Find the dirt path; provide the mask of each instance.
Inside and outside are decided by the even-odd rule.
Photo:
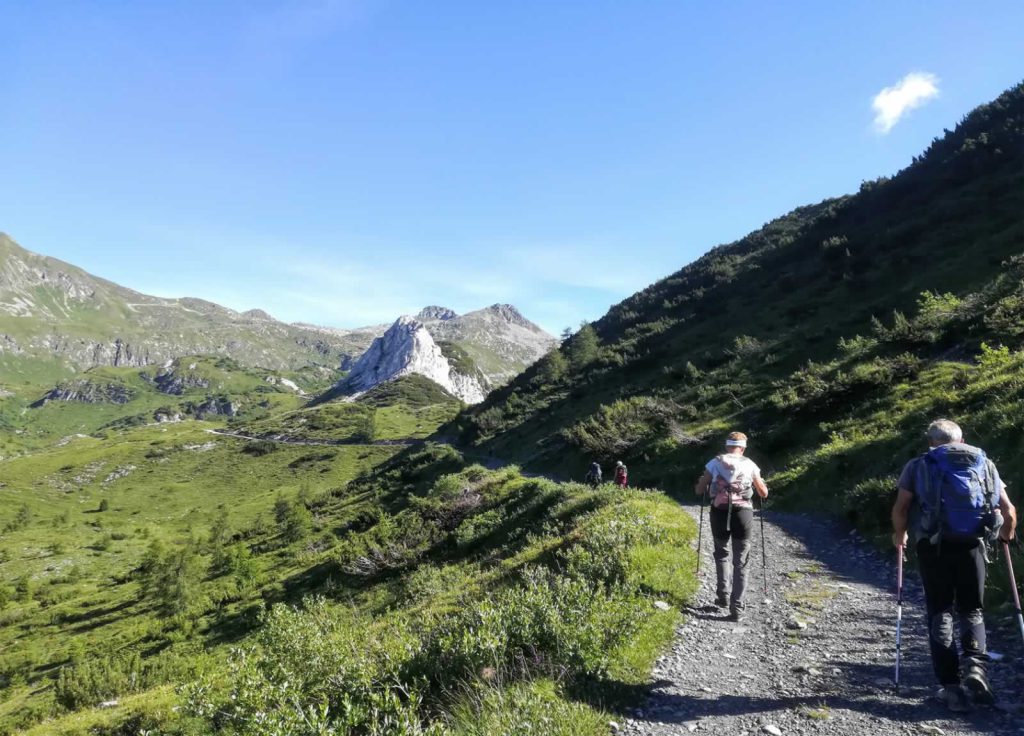
[[[206,429],[206,433],[222,436],[253,441],[267,441],[282,444],[305,446],[397,446],[405,447],[422,445],[424,440],[378,440],[370,443],[333,439],[312,439],[295,437],[281,434],[270,434],[262,435],[240,431],[236,432],[214,429]]]
[[[1003,617],[989,616],[989,649],[1006,655],[991,666],[990,675],[1000,704],[994,709],[979,709],[962,718],[952,717],[936,699],[923,622],[921,589],[915,575],[908,576],[904,617],[902,690],[898,695],[892,686],[895,606],[893,588],[895,560],[884,559],[855,534],[838,522],[800,515],[768,512],[766,528],[768,603],[762,589],[761,539],[755,536],[745,618],[738,624],[724,620],[725,612],[711,606],[714,594],[714,573],[706,518],[700,594],[679,630],[673,650],[657,662],[650,699],[620,726],[623,733],[659,736],[690,733],[723,734],[864,734],[875,736],[894,734],[1024,734],[1024,652],[1019,636]]]

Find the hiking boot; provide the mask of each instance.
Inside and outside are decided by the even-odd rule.
[[[730,609],[730,612],[728,618],[729,621],[734,622],[739,622],[742,617],[742,609],[734,607]]]
[[[715,605],[720,608],[726,608],[729,604],[726,594],[722,593],[723,594],[718,594],[715,600]]]
[[[973,697],[974,702],[983,705],[994,705],[995,699],[986,675],[983,669],[977,666],[973,666],[968,668],[967,672],[963,678],[963,684],[970,692]]]
[[[943,702],[950,711],[960,713],[968,712],[970,709],[970,704],[963,688],[959,685],[948,685],[941,688],[938,695],[939,699]]]

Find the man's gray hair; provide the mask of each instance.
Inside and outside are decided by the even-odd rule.
[[[961,442],[963,437],[962,429],[955,422],[945,419],[940,419],[932,422],[927,429],[927,436],[930,441],[935,443],[942,444]]]

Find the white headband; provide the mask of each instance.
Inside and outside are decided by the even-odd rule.
[[[747,448],[747,440],[737,440],[729,439],[724,443],[728,447],[736,447]]]

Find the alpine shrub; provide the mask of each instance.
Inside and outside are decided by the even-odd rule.
[[[472,678],[494,672],[515,676],[536,673],[573,676],[586,675],[600,676],[606,673],[612,651],[643,622],[645,610],[638,599],[587,581],[555,574],[544,568],[535,568],[527,571],[521,584],[499,592],[476,606],[454,615],[436,628],[422,653],[436,672]]]
[[[271,610],[251,646],[232,651],[226,678],[207,678],[184,689],[185,705],[190,714],[205,719],[215,718],[237,736],[279,736],[283,734],[318,734],[340,736],[441,736],[439,727],[422,724],[419,712],[423,700],[414,684],[402,681],[403,670],[418,647],[418,639],[396,622],[383,631],[369,619],[329,605],[322,597],[308,600],[304,611],[279,604]],[[231,683],[224,693],[217,681]]]

